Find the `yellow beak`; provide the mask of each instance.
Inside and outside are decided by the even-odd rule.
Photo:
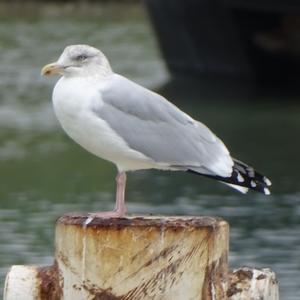
[[[56,74],[62,74],[62,72],[64,68],[63,66],[58,64],[59,63],[51,63],[44,66],[41,71],[41,75],[46,76],[48,76]]]

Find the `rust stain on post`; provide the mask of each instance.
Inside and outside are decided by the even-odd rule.
[[[204,217],[165,217],[143,216],[114,219],[95,219],[86,226],[87,215],[73,213],[63,216],[57,221],[56,236],[56,257],[59,269],[63,277],[67,279],[62,290],[66,299],[120,299],[124,300],[157,299],[169,300],[194,299],[226,299],[227,284],[228,224],[220,218]]]
[[[21,299],[36,300],[145,300],[221,300],[266,299],[279,300],[278,284],[274,272],[268,269],[255,269],[243,267],[228,274],[228,251],[229,227],[227,223],[220,218],[204,217],[129,217],[121,219],[95,219],[85,226],[88,215],[77,214],[67,214],[57,221],[55,243],[56,249],[54,265],[49,267],[27,266],[13,266],[7,274],[4,291],[4,300],[11,300]]]
[[[98,228],[106,227],[120,229],[124,227],[132,226],[143,227],[159,227],[157,228],[166,227],[175,229],[181,228],[185,228],[189,227],[194,228],[206,228],[209,230],[213,230],[218,228],[222,225],[228,225],[224,220],[218,217],[209,217],[205,216],[201,217],[185,216],[179,217],[181,216],[131,216],[133,217],[107,219],[99,218],[94,219],[89,223],[87,227]],[[77,225],[81,227],[83,226],[88,217],[88,215],[80,213],[69,213],[64,215],[57,220],[57,224],[70,225]]]
[[[279,294],[278,285],[275,274],[269,269],[255,269],[247,267],[243,267],[233,271],[229,275],[229,287],[227,292],[227,296],[229,300],[254,299],[262,299],[279,300]]]
[[[39,298],[41,300],[60,300],[62,297],[63,292],[62,287],[63,289],[63,283],[61,279],[60,277],[59,279],[59,271],[56,261],[53,266],[41,267],[39,268],[37,273],[37,277],[40,281]]]
[[[227,295],[226,291],[223,286],[227,286],[228,277],[227,270],[227,253],[224,253],[219,259],[206,267],[204,286],[202,292],[202,299],[226,299],[226,295]],[[222,270],[218,269],[220,268],[225,268]]]

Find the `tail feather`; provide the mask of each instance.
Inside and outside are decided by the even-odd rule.
[[[242,186],[237,185],[224,182],[220,181],[220,182],[225,184],[229,186],[234,189],[235,189],[244,194],[246,194],[249,190],[249,188]]]
[[[218,180],[238,190],[243,193],[246,193],[249,189],[253,190],[269,195],[270,191],[268,187],[271,185],[271,181],[266,177],[262,175],[256,171],[251,167],[240,161],[234,159],[234,164],[232,173],[230,177],[224,177],[216,175],[210,175],[199,173],[192,169],[187,170],[190,172],[195,173],[211,178]]]

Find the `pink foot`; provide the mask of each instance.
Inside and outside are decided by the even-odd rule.
[[[85,226],[89,224],[93,219],[98,218],[107,218],[105,219],[112,218],[119,218],[124,217],[126,212],[125,199],[126,174],[125,172],[119,172],[116,178],[117,187],[116,196],[116,202],[115,209],[112,211],[102,212],[90,213],[86,221],[85,222]]]

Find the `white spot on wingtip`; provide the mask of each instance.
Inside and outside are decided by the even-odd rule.
[[[264,191],[265,195],[270,195],[270,190],[268,188],[264,188]]]
[[[251,187],[253,187],[253,188],[257,186],[257,184],[252,180],[250,183]]]
[[[238,173],[237,178],[238,182],[244,182],[244,179],[240,173]]]
[[[272,184],[270,180],[266,177],[263,178],[263,179],[267,186],[271,186]]]

